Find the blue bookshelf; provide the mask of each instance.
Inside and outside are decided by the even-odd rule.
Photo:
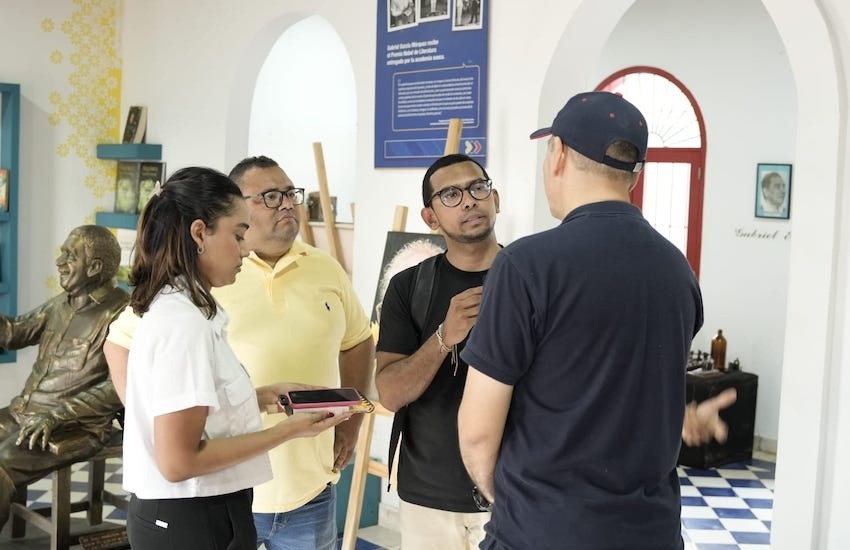
[[[137,226],[139,216],[135,214],[118,213],[110,212],[96,212],[96,224],[102,226],[114,228],[129,229],[135,230]]]
[[[97,144],[96,153],[98,158],[108,160],[160,160],[162,156],[162,145],[158,144],[137,144],[124,143],[120,144]]]
[[[18,233],[19,143],[20,113],[20,85],[14,84],[0,83],[0,167],[9,171],[8,192],[8,211],[0,212],[0,313],[9,316],[17,316],[17,261]],[[16,361],[16,352],[0,349],[0,363],[7,363]]]
[[[120,144],[98,144],[96,150],[97,158],[104,160],[155,161],[162,160],[162,144],[146,144],[122,143]],[[96,217],[96,224],[101,226],[136,230],[139,215],[132,214],[109,212],[97,212]]]

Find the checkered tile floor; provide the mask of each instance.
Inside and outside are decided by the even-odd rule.
[[[679,467],[682,500],[682,528],[686,550],[768,550],[770,546],[775,463],[754,458],[748,461],[726,465],[716,469],[705,470],[686,467]]]
[[[769,550],[775,471],[775,463],[755,458],[750,460],[708,470],[686,467],[678,467],[682,497],[682,530],[686,550]],[[50,478],[31,484],[28,495],[28,503],[50,503]],[[106,489],[121,493],[121,470],[120,459],[107,461]],[[72,473],[72,501],[83,497],[86,490],[87,464],[82,464]],[[123,511],[105,505],[104,519],[119,523],[126,519]],[[380,547],[361,539],[357,548],[380,550]],[[80,512],[77,516],[84,518],[86,513]]]

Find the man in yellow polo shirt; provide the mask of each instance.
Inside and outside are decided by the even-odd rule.
[[[244,235],[251,251],[233,285],[216,289],[213,293],[229,315],[228,340],[256,386],[283,380],[326,386],[352,386],[365,393],[370,385],[374,347],[368,320],[342,267],[327,254],[296,240],[299,224],[297,205],[304,202],[304,190],[296,187],[277,163],[265,156],[246,158],[235,166],[229,176],[241,187],[251,213],[250,230]],[[335,485],[340,471],[351,459],[363,416],[357,414],[334,430],[316,437],[291,440],[270,451],[274,480],[254,488],[254,517],[260,542],[269,550],[336,549]],[[127,332],[132,332],[132,320],[125,317],[110,329],[109,343],[104,347],[117,389],[123,395],[122,369],[113,368],[129,345]],[[264,418],[267,426],[278,421],[273,418]]]

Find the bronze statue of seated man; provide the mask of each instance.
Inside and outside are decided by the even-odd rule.
[[[17,486],[34,481],[55,470],[95,455],[112,436],[114,419],[122,407],[111,382],[102,349],[110,324],[129,302],[128,293],[118,287],[115,278],[120,262],[121,251],[117,240],[107,228],[93,225],[85,225],[73,229],[62,246],[56,263],[63,292],[32,311],[13,318],[0,314],[0,348],[18,349],[37,344],[40,350],[21,394],[13,398],[8,407],[0,409],[0,529],[6,523]]]

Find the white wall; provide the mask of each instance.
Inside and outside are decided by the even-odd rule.
[[[825,548],[844,548],[850,540],[850,523],[847,519],[849,509],[845,497],[850,481],[850,471],[843,465],[850,453],[850,394],[850,287],[850,260],[847,255],[850,248],[850,193],[841,190],[835,204],[840,219],[839,236],[834,248],[843,252],[836,260],[836,291],[834,299],[837,312],[830,352],[831,358],[829,373],[832,379],[827,384],[824,428],[823,465],[820,477],[823,494],[821,501],[824,511],[813,528],[821,534],[817,540]],[[845,187],[850,179],[847,160],[850,156],[850,141],[846,130],[848,123],[848,103],[846,79],[850,72],[850,40],[847,23],[850,19],[850,5],[835,3],[824,7],[825,19],[833,22],[831,30],[834,42],[841,55],[837,60],[838,68],[844,78],[838,86],[840,106],[840,121],[845,130],[836,145],[839,162],[839,186]],[[781,472],[793,472],[798,465],[808,458],[783,445],[783,454],[788,455],[788,462],[782,465]],[[790,427],[781,433],[793,441],[798,433],[806,429],[805,421],[798,425],[792,422]],[[779,516],[780,522],[794,513],[791,505],[784,502]],[[783,406],[782,418],[797,416],[792,408]],[[792,529],[793,525],[781,527],[780,536]],[[800,480],[800,484],[809,483],[809,479]],[[788,491],[789,496],[793,495],[791,486]],[[789,391],[793,386],[789,380]]]

